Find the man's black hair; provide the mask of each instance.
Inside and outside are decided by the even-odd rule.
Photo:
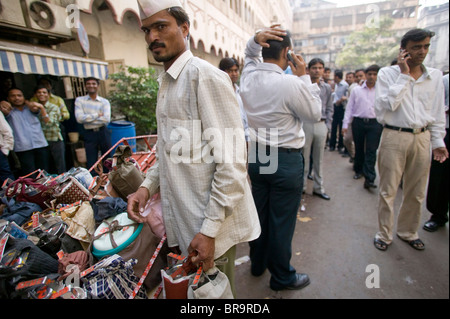
[[[24,96],[24,91],[21,89],[17,87],[12,87],[8,89],[6,93],[6,96],[10,96],[9,95],[12,90],[19,90]]]
[[[94,77],[88,77],[84,79],[84,81],[85,85],[88,81],[93,80],[97,82],[97,84],[100,84],[100,80]]]
[[[320,63],[321,64],[322,64],[325,69],[325,64],[323,60],[319,58],[315,58],[313,59],[309,62],[308,67],[309,69],[313,66]]]
[[[236,65],[239,69],[240,66],[238,61],[234,58],[226,57],[221,60],[219,65],[219,69],[223,71],[226,71],[232,68],[232,67]]]
[[[178,27],[185,23],[187,23],[190,27],[190,20],[188,15],[186,11],[181,7],[172,7],[168,9],[167,9],[170,15],[174,17],[176,19]]]
[[[180,26],[184,24],[185,23],[187,23],[190,28],[190,20],[189,16],[185,10],[181,7],[170,7],[172,8],[168,8],[167,11],[171,16],[175,18],[176,21],[178,26]],[[189,39],[190,37],[190,33],[189,33],[187,38]]]
[[[367,74],[369,72],[374,71],[378,73],[380,69],[380,66],[376,65],[373,65],[369,66],[367,69],[366,67],[365,73]]]
[[[429,31],[431,30],[421,29],[413,29],[409,31],[403,36],[403,37],[401,41],[401,47],[405,49],[409,41],[417,42],[422,41],[427,38],[432,38],[435,36],[435,32]]]
[[[341,70],[335,70],[334,74],[340,79],[343,79],[343,71]]]
[[[262,56],[264,60],[271,59],[276,60],[280,59],[281,53],[282,50],[286,48],[291,47],[292,43],[291,39],[291,35],[289,31],[286,31],[287,35],[285,36],[280,36],[284,39],[282,40],[284,41],[270,40],[266,42],[271,46],[268,48],[263,48],[262,51]]]
[[[34,90],[35,94],[38,90],[42,89],[44,89],[49,93],[50,93],[47,87],[41,84],[42,85],[37,85],[35,89]]]

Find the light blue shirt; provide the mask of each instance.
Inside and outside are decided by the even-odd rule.
[[[44,135],[39,118],[39,113],[33,113],[26,105],[21,112],[16,106],[12,110],[6,118],[13,131],[14,137],[14,152],[22,152],[40,148],[47,147],[48,144]]]
[[[333,103],[336,104],[336,102],[342,98],[342,97],[347,95],[347,92],[349,87],[348,83],[344,80],[342,80],[338,83],[336,83],[335,90],[334,100]],[[345,103],[341,103],[344,104],[345,106]]]

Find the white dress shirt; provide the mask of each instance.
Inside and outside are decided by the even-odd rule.
[[[445,147],[444,138],[446,133],[445,129],[446,121],[444,106],[444,87],[442,77],[442,72],[436,69],[423,67],[423,74],[417,81],[409,75],[402,74],[398,65],[394,66],[382,68],[379,73],[376,86],[376,91],[375,110],[378,122],[383,125],[389,125],[404,128],[418,129],[427,127],[431,134],[431,141],[433,149]]]
[[[303,127],[303,121],[319,122],[322,115],[322,103],[320,97],[320,90],[317,84],[312,84],[309,75],[299,77],[287,74],[277,65],[270,63],[262,63],[261,53],[263,48],[252,39],[248,43],[246,50],[245,65],[241,77],[240,87],[241,95],[248,118],[251,140],[266,145],[285,148],[296,149],[302,148],[305,142]],[[278,130],[278,142],[274,145],[274,137],[270,133],[271,129]],[[265,129],[265,134],[261,134],[261,129]]]
[[[162,210],[169,247],[179,246],[183,254],[188,255],[188,248],[195,235],[200,233],[215,239],[215,258],[219,258],[233,246],[239,243],[255,240],[261,234],[259,220],[247,177],[245,137],[235,93],[229,76],[205,61],[193,56],[190,51],[185,51],[167,71],[162,73],[158,80],[160,84],[157,106],[158,137],[157,152],[157,163],[149,170],[142,186],[148,189],[151,196],[157,193],[160,187]],[[234,138],[214,140],[219,148],[208,149],[207,130],[214,131],[225,137],[227,129],[232,129],[237,133]],[[234,141],[243,152],[236,152],[236,159],[231,162],[223,161],[220,155],[233,153]],[[177,159],[173,152],[181,144],[186,157]],[[214,152],[211,162],[206,156]]]

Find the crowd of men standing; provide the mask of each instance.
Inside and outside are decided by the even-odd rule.
[[[246,51],[246,60],[242,75],[240,92],[246,114],[245,121],[251,129],[277,127],[281,135],[276,146],[262,136],[254,136],[256,148],[266,148],[267,153],[275,146],[280,154],[278,160],[284,173],[278,172],[270,177],[264,176],[258,170],[262,164],[258,161],[249,165],[249,172],[254,198],[262,228],[262,233],[259,239],[249,244],[253,275],[260,276],[267,267],[272,275],[270,284],[272,289],[301,289],[310,283],[307,274],[297,274],[289,262],[291,254],[292,224],[299,207],[299,192],[305,193],[307,177],[313,181],[313,195],[326,200],[332,200],[325,192],[322,162],[325,150],[338,151],[344,157],[350,158],[354,171],[353,180],[365,178],[364,187],[368,190],[377,189],[377,162],[380,180],[378,216],[379,220],[379,231],[375,234],[374,244],[377,249],[385,251],[393,241],[394,225],[394,201],[399,187],[403,188],[403,202],[398,216],[397,236],[415,249],[422,250],[426,247],[417,234],[424,198],[433,217],[422,227],[431,233],[448,223],[449,196],[448,191],[448,74],[443,77],[440,71],[423,65],[434,32],[415,28],[404,35],[398,57],[388,68],[373,65],[346,74],[345,81],[343,70],[334,70],[334,79],[329,78],[330,71],[321,59],[312,59],[307,66],[300,55],[295,59],[289,59],[289,34],[276,26],[258,32],[249,42]],[[301,160],[294,160],[298,149],[303,156],[302,183],[287,185],[285,180],[295,180],[299,169],[293,163],[298,164]],[[285,117],[298,118],[301,123],[300,134],[295,137],[295,124],[279,125]],[[288,87],[296,87],[288,82],[291,75],[297,76],[302,80],[297,82],[298,88],[290,92],[277,85],[282,82]],[[291,102],[290,96],[301,97],[298,106]],[[270,53],[270,47],[277,47],[279,54]],[[284,167],[284,163],[289,163],[289,169]],[[297,137],[298,145],[292,142]],[[319,96],[320,108],[316,102]],[[305,78],[308,73],[310,81]]]
[[[404,35],[398,57],[398,65],[387,67],[370,66],[358,74],[366,79],[350,85],[343,78],[343,72],[335,71],[334,83],[327,83],[325,64],[319,58],[306,63],[301,55],[293,54],[290,33],[277,25],[259,30],[249,39],[245,51],[245,60],[238,88],[235,61],[223,61],[220,69],[194,56],[189,49],[190,19],[179,0],[138,0],[145,39],[155,60],[164,64],[164,71],[159,77],[160,85],[157,106],[158,134],[157,161],[149,170],[143,184],[128,200],[128,216],[138,222],[143,222],[142,212],[150,199],[160,193],[168,247],[190,258],[195,266],[203,265],[205,271],[212,269],[218,260],[229,260],[222,268],[234,289],[234,263],[237,243],[250,242],[251,275],[260,276],[267,270],[271,273],[270,286],[273,290],[301,289],[310,284],[309,275],[297,272],[291,264],[293,235],[309,165],[303,165],[312,157],[314,185],[313,194],[325,200],[332,200],[325,192],[321,158],[329,135],[328,146],[333,151],[337,148],[345,155],[345,143],[355,146],[346,148],[354,162],[355,178],[365,177],[364,188],[375,189],[375,166],[377,162],[380,175],[379,209],[379,232],[375,235],[374,244],[377,249],[386,250],[393,241],[394,211],[393,200],[403,179],[404,200],[399,215],[397,234],[414,248],[422,251],[425,247],[417,233],[432,157],[436,166],[448,165],[448,140],[444,143],[446,109],[448,130],[448,105],[444,101],[444,84],[441,71],[423,66],[434,33],[416,28]],[[208,144],[186,143],[195,164],[177,163],[170,159],[174,146],[187,132],[192,136],[195,126],[193,121],[200,121],[202,133],[211,128],[221,131],[223,138],[230,127],[242,133],[234,136],[235,140],[223,139],[220,149],[206,149],[214,161],[199,161],[199,148]],[[89,95],[75,102],[75,113],[78,121],[93,133],[102,134],[110,112],[103,109],[104,100],[96,96],[97,83],[86,83]],[[45,107],[26,103],[21,90],[9,91],[8,100],[25,117],[36,126],[44,127],[51,119]],[[231,163],[220,161],[222,152],[233,153],[236,145],[245,149],[246,142],[254,157],[247,163],[244,152],[236,152],[236,160]],[[429,230],[445,225],[448,211],[448,191],[443,213],[425,225]],[[43,134],[33,149],[46,148],[47,143]],[[266,172],[273,162],[277,163],[275,172]],[[96,135],[91,139],[100,142],[102,136]],[[350,132],[351,127],[353,139],[342,135]],[[4,114],[8,105],[1,103]],[[438,169],[434,177],[441,177]],[[284,73],[289,66],[291,74]]]
[[[12,180],[29,174],[39,169],[51,174],[61,174],[67,171],[66,162],[66,155],[65,130],[62,122],[68,120],[71,116],[69,111],[63,99],[52,93],[51,80],[42,77],[34,90],[34,95],[27,100],[22,89],[11,85],[5,91],[5,95],[0,102],[0,126],[1,130],[0,141],[1,150],[0,159],[0,186],[8,178]],[[84,82],[88,95],[75,99],[74,114],[77,122],[83,125],[84,145],[86,150],[87,164],[89,168],[93,166],[99,157],[99,151],[104,155],[111,147],[111,137],[107,126],[111,120],[111,107],[108,100],[99,96],[98,92],[100,81],[95,78],[86,78]]]

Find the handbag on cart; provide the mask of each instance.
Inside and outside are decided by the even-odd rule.
[[[144,174],[137,168],[133,162],[126,160],[132,156],[131,146],[119,146],[116,151],[114,155],[113,160],[112,170],[109,174],[109,180],[112,186],[115,191],[122,199],[126,200],[129,195],[134,193],[137,191],[144,181]]]
[[[10,198],[14,197],[16,201],[34,203],[40,206],[44,210],[50,207],[50,202],[53,198],[55,190],[56,183],[52,182],[44,185],[44,184],[39,183],[37,179],[27,178],[22,177],[9,184],[5,192],[5,196]]]
[[[79,201],[89,201],[90,195],[88,189],[81,184],[75,177],[69,176],[68,180],[64,183],[58,186],[57,191],[54,195],[56,200],[56,204],[72,204]]]
[[[100,261],[92,267],[82,273],[81,274],[85,290],[95,298],[102,299],[129,299],[133,294],[134,290],[138,284],[139,278],[134,274],[133,267],[136,263],[136,260],[125,261],[120,255],[114,255]],[[145,289],[141,287],[135,297],[137,299],[148,299]]]
[[[58,261],[43,251],[30,241],[26,239],[17,239],[10,236],[2,239],[3,244],[3,248],[0,248],[0,257],[4,248],[4,253],[0,260],[0,298],[19,298],[18,294],[15,289],[20,282],[40,278],[52,274],[57,273],[58,269]]]
[[[234,299],[232,292],[230,283],[227,276],[216,267],[213,268],[206,272],[203,271],[203,267],[195,267],[191,260],[193,254],[186,257],[170,254],[168,256],[180,261],[168,269],[161,270],[161,274],[163,279],[163,290],[165,299]]]

